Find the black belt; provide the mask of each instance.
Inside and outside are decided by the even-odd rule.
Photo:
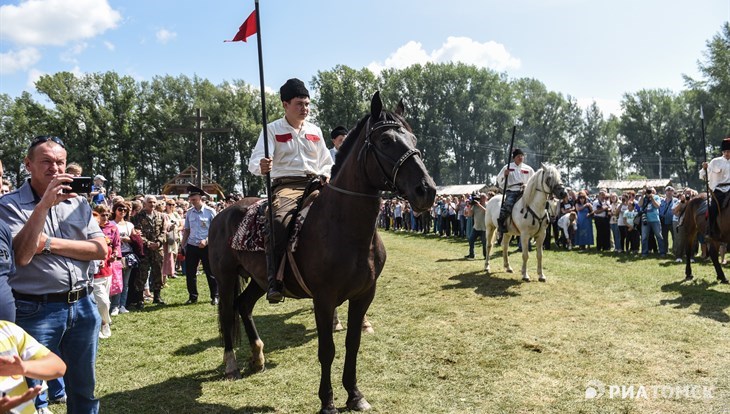
[[[90,288],[82,288],[79,289],[61,293],[57,293],[41,295],[24,294],[13,290],[12,292],[15,299],[20,300],[36,302],[57,302],[74,303],[90,294]]]
[[[308,174],[304,176],[287,176],[276,178],[272,180],[272,186],[275,187],[283,184],[296,183],[302,183],[307,182],[318,176],[314,174]]]

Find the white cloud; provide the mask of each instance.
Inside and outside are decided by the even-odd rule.
[[[78,59],[77,61],[76,56],[80,55],[88,46],[88,42],[79,42],[68,49],[61,53],[60,57],[61,61],[74,64],[78,64]]]
[[[378,73],[386,68],[392,68],[401,69],[414,64],[424,64],[428,62],[440,63],[451,62],[460,62],[480,67],[503,71],[510,69],[518,69],[521,64],[520,60],[512,56],[502,44],[492,41],[481,43],[466,37],[456,37],[450,36],[440,48],[427,53],[420,42],[410,41],[402,46],[388,57],[384,63],[378,62],[371,62],[367,68],[374,72]]]
[[[115,45],[112,43],[108,41],[104,41],[103,43],[106,48],[110,51],[114,51],[115,49]]]
[[[17,5],[6,5],[0,6],[0,37],[7,39],[19,45],[51,45],[62,46],[69,42],[93,37],[109,29],[115,28],[121,19],[121,15],[108,4],[107,0],[26,0]]]
[[[26,70],[37,63],[41,59],[41,55],[39,51],[32,47],[24,48],[18,51],[14,51],[12,50],[4,53],[0,53],[0,74],[11,74],[20,71]]]
[[[33,68],[28,71],[27,83],[26,84],[28,90],[35,90],[35,83],[39,80],[41,76],[47,74],[35,68]]]
[[[162,44],[166,44],[177,37],[177,33],[175,32],[168,31],[167,29],[161,29],[156,32],[156,38],[158,42]]]

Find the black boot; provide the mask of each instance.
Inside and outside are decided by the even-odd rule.
[[[267,276],[268,282],[268,288],[266,298],[269,303],[279,303],[284,300],[283,291],[283,282],[276,280],[276,276],[278,268],[280,261],[281,255],[274,254],[269,256],[274,262],[274,264],[268,266],[268,272]]]
[[[153,299],[153,303],[163,305],[167,304],[162,300],[160,290],[155,290],[153,293],[154,297]]]
[[[285,299],[282,292],[283,288],[283,282],[275,280],[270,280],[269,285],[267,292],[266,298],[268,302],[273,304],[282,302]]]

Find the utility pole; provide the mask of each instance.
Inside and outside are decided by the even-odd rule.
[[[166,132],[179,133],[197,133],[199,154],[198,161],[198,167],[197,186],[203,190],[203,133],[216,132],[231,132],[231,128],[202,128],[203,121],[209,121],[209,117],[203,117],[201,109],[197,107],[196,111],[196,115],[188,118],[196,121],[196,128],[170,128],[166,129]]]

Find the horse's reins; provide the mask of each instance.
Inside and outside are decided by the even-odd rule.
[[[542,227],[543,223],[547,222],[548,213],[546,209],[544,215],[540,216],[528,205],[526,205],[526,211],[524,215],[525,220],[530,213],[533,217],[533,225],[536,221],[540,224],[536,233],[539,233]],[[536,190],[544,193],[550,196],[552,189],[548,187],[548,191],[544,191],[545,184],[544,180],[545,176],[545,171],[543,168],[541,171],[542,175],[542,179],[538,181],[540,181],[540,188],[535,188]]]
[[[397,160],[392,159],[389,155],[385,153],[372,143],[372,134],[376,131],[385,128],[400,128],[404,126],[398,122],[386,120],[377,122],[370,127],[370,120],[368,120],[368,131],[366,135],[365,142],[358,155],[358,160],[362,159],[363,153],[366,161],[368,152],[371,150],[375,152],[375,159],[382,173],[384,183],[387,189],[394,191],[398,194],[402,194],[402,192],[397,186],[396,181],[399,170],[406,161],[411,157],[416,155],[421,156],[420,151],[415,148],[409,149]],[[343,189],[329,183],[328,186],[334,190],[347,195],[368,197],[371,198],[380,198],[380,193],[374,194],[361,193]],[[391,174],[392,178],[390,178],[386,169],[383,165],[380,156],[394,164]],[[365,170],[365,176],[369,178]]]

